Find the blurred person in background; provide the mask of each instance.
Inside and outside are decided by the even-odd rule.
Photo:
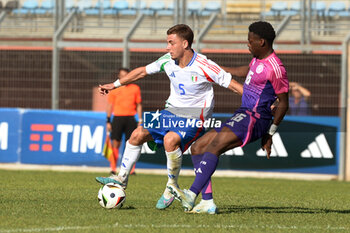
[[[132,132],[136,129],[138,125],[142,123],[142,103],[140,87],[135,84],[128,84],[112,91],[108,95],[108,100],[106,112],[107,116],[106,128],[108,133],[110,133],[110,137],[112,141],[112,145],[113,155],[110,161],[111,174],[115,175],[118,159],[120,144],[121,146],[122,135],[125,134],[125,142],[130,138]],[[130,71],[126,68],[120,68],[117,75],[118,79],[125,77]],[[134,165],[130,174],[134,174],[135,170],[135,165]],[[138,122],[136,121],[135,116],[136,112],[138,116]],[[112,118],[112,112],[113,114],[113,121]]]
[[[294,82],[290,82],[290,90],[289,103],[290,115],[297,115],[301,116],[310,115],[310,109],[308,104],[308,100],[311,95],[311,92],[307,89],[298,83]]]

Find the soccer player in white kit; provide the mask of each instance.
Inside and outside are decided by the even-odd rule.
[[[161,72],[165,72],[170,80],[170,95],[166,102],[165,110],[154,112],[152,120],[157,119],[160,124],[155,127],[148,127],[147,122],[135,129],[126,145],[119,174],[109,177],[96,177],[97,181],[102,184],[111,183],[116,183],[126,188],[130,171],[140,156],[143,143],[153,141],[159,146],[164,146],[165,151],[167,158],[168,183],[177,186],[177,182],[182,162],[182,155],[194,141],[204,133],[204,129],[201,124],[210,117],[214,104],[214,95],[212,85],[215,83],[221,86],[229,89],[241,95],[243,91],[242,85],[235,81],[230,74],[226,72],[215,63],[204,56],[195,52],[191,47],[193,40],[193,32],[190,27],[184,24],[178,24],[167,30],[167,53],[154,62],[146,66],[137,68],[131,71],[128,75],[110,84],[100,85],[99,90],[103,96],[113,89],[131,83],[148,75]],[[164,209],[170,206],[174,199],[173,195],[166,189],[157,203],[156,208],[160,209]],[[167,125],[161,124],[167,121]]]

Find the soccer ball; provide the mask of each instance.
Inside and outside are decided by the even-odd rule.
[[[98,196],[98,200],[100,205],[105,208],[109,209],[113,209],[114,208],[118,209],[122,207],[125,200],[126,196],[125,192],[123,188],[117,184],[112,183],[108,183],[103,186],[99,189]]]

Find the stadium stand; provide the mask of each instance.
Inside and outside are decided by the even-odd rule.
[[[34,11],[35,14],[40,15],[52,14],[53,12],[53,10],[55,6],[55,1],[53,0],[45,0],[42,2],[41,3],[40,7],[36,8]]]
[[[18,2],[18,1],[13,0],[11,1],[7,1],[4,7],[5,10],[10,12],[14,10],[15,9],[17,9],[19,5]]]
[[[207,0],[199,1],[187,0],[188,8],[187,22],[196,32],[200,32],[208,21],[211,10],[220,13],[215,22],[206,36],[207,38],[216,36],[219,40],[224,39],[236,39],[245,34],[247,25],[254,20],[266,19],[271,22],[274,26],[278,26],[286,15],[293,16],[287,24],[279,38],[284,38],[283,40],[300,40],[300,34],[290,32],[300,29],[301,18],[300,15],[301,9],[299,0],[280,1],[276,0],[254,0],[250,1],[238,0],[228,0],[224,1],[214,0]],[[121,39],[127,31],[127,26],[132,24],[136,17],[138,11],[136,5],[139,0],[88,0],[84,1],[78,0],[65,0],[66,13],[79,8],[80,10],[71,23],[79,22],[80,30],[71,30],[80,33],[75,35],[71,34],[71,38],[76,36],[94,38],[116,38]],[[50,9],[54,0],[40,0],[34,0],[39,4],[32,13],[27,15],[19,14],[7,14],[0,23],[3,28],[10,28],[16,35],[23,34],[28,37],[53,37],[49,33],[54,27],[53,18]],[[349,24],[349,1],[312,0],[313,4],[311,27],[313,35],[321,35],[320,30],[330,30],[334,31],[333,35],[345,34],[345,29]],[[152,35],[152,39],[158,39],[162,36],[159,32],[175,22],[174,0],[141,0],[141,12],[147,15],[139,26],[140,30],[146,30]],[[19,0],[20,9],[31,0]],[[151,33],[149,29],[153,28],[157,23],[157,33]],[[110,28],[118,28],[118,35],[114,35]],[[38,30],[33,30],[29,24],[33,26],[38,23]],[[341,10],[335,7],[337,2],[341,3]],[[11,30],[2,30],[4,34],[9,34]],[[100,14],[99,2],[101,3],[103,12]],[[11,1],[2,0],[3,5]],[[318,38],[322,40],[328,40],[334,38]],[[15,28],[23,28],[22,32]],[[305,1],[307,8],[309,1]],[[36,31],[38,35],[31,33]]]
[[[65,3],[65,8],[67,12],[71,12],[72,11],[76,8],[75,1],[73,0],[66,0]]]
[[[192,1],[194,2],[189,2],[188,1],[187,10],[190,16],[198,16],[200,13],[202,5],[201,2],[197,1]]]
[[[153,1],[149,6],[148,10],[149,10],[148,14],[151,15],[158,15],[158,12],[162,10],[166,10],[165,3],[164,1]]]
[[[94,6],[90,6],[89,8],[85,8],[84,11],[85,14],[88,15],[98,15],[100,14],[100,10],[102,10],[101,14],[105,14],[105,13],[109,14],[109,13],[113,14],[114,12],[109,10],[113,8],[111,8],[111,1],[107,0],[102,0],[102,8],[100,1],[97,1]]]
[[[118,15],[122,13],[121,12],[125,11],[129,9],[129,5],[127,1],[122,0],[120,1],[116,1],[113,6],[113,10],[114,8],[115,10]]]
[[[14,15],[15,14],[22,15],[34,14],[35,13],[35,9],[38,8],[38,1],[36,0],[26,0],[22,5],[21,7],[13,10]]]
[[[317,1],[318,2],[313,2],[312,5],[312,9],[313,13],[317,15],[317,16],[322,18],[323,19],[325,18],[326,8],[326,4],[325,2]]]
[[[77,5],[77,7],[79,12],[84,12],[88,9],[92,9],[94,7],[91,0],[80,0]]]
[[[218,2],[208,2],[204,7],[200,13],[200,15],[205,16],[211,15],[213,12],[217,12],[220,13],[221,11],[221,4]]]
[[[200,23],[200,17],[199,19],[200,13],[202,6],[201,2],[197,1],[192,1],[194,2],[188,2],[187,9],[187,13],[192,19],[192,25],[191,25],[194,30],[195,30],[196,26],[196,22],[197,20],[197,25],[201,24]],[[196,27],[199,28],[199,26]]]
[[[107,15],[105,16],[111,15],[115,15],[117,14],[117,10],[115,9],[113,5],[111,5],[112,3],[108,1],[104,1],[107,2],[109,2],[109,4],[105,3],[103,3],[103,15]]]
[[[350,12],[346,9],[346,4],[344,2],[340,2],[336,1],[338,2],[333,2],[329,5],[327,13],[327,16],[331,17],[340,16],[350,16]]]
[[[346,11],[346,6],[344,2],[332,2],[329,7],[327,12],[327,16],[331,16],[332,17],[338,15],[340,12],[345,11]]]
[[[157,11],[158,16],[172,16],[174,13],[174,2],[170,2],[172,3],[169,3],[167,7],[161,10]]]
[[[349,18],[350,16],[350,6],[349,9],[346,11],[339,12],[339,16],[341,17],[345,17]]]
[[[270,11],[264,12],[265,16],[272,16],[280,18],[278,17],[280,17],[282,12],[288,10],[288,6],[287,2],[276,2],[272,4]]]
[[[145,1],[141,1],[140,1],[138,6],[137,4],[139,3],[135,2],[132,5],[132,6],[126,9],[123,9],[119,11],[119,14],[122,15],[134,16],[136,15],[138,10],[139,10],[143,13],[148,13],[147,8],[146,2]]]
[[[292,16],[299,15],[301,10],[301,8],[300,1],[296,2],[294,2],[292,3],[290,8],[281,12],[281,15],[284,16],[288,16],[288,15]]]
[[[263,3],[262,5],[261,1],[254,1],[238,2],[230,1],[232,2],[228,2],[226,7],[227,13],[228,14],[240,14],[238,15],[247,14],[259,14],[261,13],[263,9]],[[268,11],[271,7],[271,3],[266,3],[265,6],[265,7]]]

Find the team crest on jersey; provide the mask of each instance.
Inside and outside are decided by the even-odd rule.
[[[256,73],[258,74],[262,72],[264,68],[264,65],[263,64],[259,64],[256,69]]]
[[[192,82],[197,82],[198,78],[196,75],[192,75]]]

